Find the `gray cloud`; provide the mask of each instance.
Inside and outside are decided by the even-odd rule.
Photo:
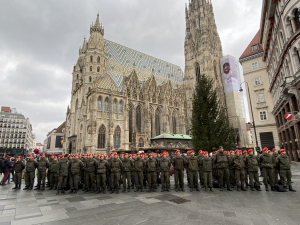
[[[64,0],[39,1],[29,0],[25,1],[19,0],[11,0],[1,2],[0,15],[0,97],[0,105],[15,107],[26,116],[30,118],[38,142],[42,142],[46,136],[47,132],[60,125],[64,120],[67,107],[70,101],[72,67],[77,61],[79,47],[82,43],[84,37],[89,38],[89,26],[95,21],[96,15],[99,11],[101,21],[105,28],[105,38],[147,54],[178,65],[184,68],[184,51],[185,23],[184,6],[187,0],[116,0],[112,1],[106,0],[96,0],[84,1],[74,0],[70,1]],[[222,41],[224,53],[239,57],[252,39],[259,28],[261,0],[213,0],[214,9],[218,30]]]

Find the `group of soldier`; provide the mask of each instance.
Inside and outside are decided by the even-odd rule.
[[[56,194],[65,193],[65,190],[70,188],[70,193],[77,193],[80,186],[82,186],[83,191],[97,193],[119,193],[120,190],[130,192],[133,188],[136,193],[148,187],[148,192],[157,190],[158,185],[161,184],[161,191],[170,191],[170,175],[174,174],[175,186],[175,191],[185,191],[184,186],[184,170],[186,170],[188,185],[191,191],[195,190],[200,191],[199,182],[206,191],[213,191],[213,186],[218,186],[221,192],[226,187],[228,191],[233,191],[230,189],[236,186],[238,191],[242,190],[246,191],[249,185],[252,191],[260,191],[259,172],[261,170],[266,191],[269,191],[269,182],[272,191],[279,182],[278,175],[280,175],[280,181],[284,187],[284,192],[287,189],[294,191],[291,184],[291,166],[289,158],[284,149],[280,149],[279,155],[275,148],[271,151],[264,147],[261,155],[255,155],[252,149],[247,150],[224,151],[221,145],[218,151],[213,152],[211,157],[207,151],[199,150],[197,157],[193,150],[187,152],[186,156],[182,155],[180,150],[176,150],[174,155],[170,156],[166,151],[161,154],[137,152],[136,154],[130,154],[126,153],[119,156],[116,152],[112,152],[109,156],[97,154],[82,154],[50,155],[48,159],[43,152],[37,160],[33,155],[29,155],[26,160],[22,160],[22,156],[18,156],[14,164],[15,170],[15,175],[14,179],[15,185],[14,189],[21,189],[21,184],[22,172],[25,168],[25,188],[22,190],[32,190],[34,186],[34,181],[37,168],[37,184],[34,190],[45,190],[47,177],[49,190],[56,189]]]

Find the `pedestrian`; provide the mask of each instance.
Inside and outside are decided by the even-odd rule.
[[[237,191],[240,191],[240,189],[244,191],[246,191],[245,186],[244,188],[245,180],[245,163],[243,155],[241,150],[237,150],[235,151],[235,155],[233,158],[233,163],[235,171],[236,183],[237,187]]]
[[[2,169],[1,170],[4,175],[2,179],[1,185],[5,185],[5,183],[9,175],[10,171],[12,168],[11,161],[10,163],[10,158],[8,155],[4,160],[2,165]]]

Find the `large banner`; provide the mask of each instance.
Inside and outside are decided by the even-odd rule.
[[[236,65],[236,61],[234,57],[229,55],[225,55],[222,60],[223,68],[223,72],[225,84],[226,92],[235,91],[239,91],[239,85],[238,81]]]

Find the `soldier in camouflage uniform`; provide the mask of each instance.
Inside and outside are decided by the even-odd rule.
[[[280,150],[280,155],[277,157],[276,162],[278,166],[280,169],[280,178],[283,186],[286,191],[286,186],[288,185],[290,191],[297,192],[292,188],[291,181],[292,176],[291,171],[291,166],[289,157],[286,154],[285,148]]]
[[[26,162],[25,183],[25,188],[22,190],[32,190],[33,188],[35,175],[35,171],[38,166],[38,163],[33,159],[34,155],[32,154],[31,153],[28,157],[27,164]]]
[[[37,173],[38,178],[38,182],[35,189],[33,190],[38,190],[40,189],[45,190],[45,183],[47,168],[49,167],[49,163],[45,156],[45,153],[42,153],[38,162],[38,175]]]
[[[156,159],[155,158],[154,160],[153,153],[149,153],[149,158],[150,159],[146,160],[146,166],[148,182],[148,190],[146,191],[150,192],[151,190],[155,192],[156,191],[157,179],[156,175],[157,171],[158,164]]]
[[[140,156],[140,154],[139,151],[136,155],[137,158],[136,159],[134,162],[134,166],[136,175],[135,180],[136,189],[135,192],[136,192],[140,189],[142,193],[143,191],[143,173],[145,166],[144,158],[143,160]]]
[[[97,191],[95,192],[96,194],[101,192],[102,190],[105,195],[106,193],[106,179],[107,181],[106,173],[108,169],[109,166],[107,161],[104,159],[104,155],[102,155],[101,154],[100,159],[97,163]]]
[[[135,168],[134,167],[134,163],[136,159],[136,155],[134,154],[132,154],[132,159],[133,165],[131,169],[131,188],[134,189],[136,177]]]
[[[159,166],[161,173],[160,175],[161,179],[161,185],[162,183],[161,191],[170,191],[169,185],[170,175],[170,171],[171,163],[167,156],[166,152],[165,152],[161,154],[162,158],[159,161]]]
[[[209,186],[211,192],[212,191],[214,190],[212,188],[213,186],[212,172],[213,168],[213,159],[208,157],[208,152],[205,151],[203,156],[200,160],[200,165],[203,172],[203,177],[205,190],[206,192]]]
[[[80,178],[82,185],[83,183],[83,187],[82,191],[84,191],[88,190],[86,183],[86,172],[85,170],[81,170],[80,173]],[[87,154],[82,154],[82,156],[83,157],[79,158],[82,162],[84,166],[85,169],[86,167],[86,163],[88,156],[87,158]]]
[[[233,160],[232,162],[235,169],[235,175],[236,179],[237,191],[240,191],[241,188],[243,191],[247,191],[246,190],[244,186],[245,182],[244,183],[245,179],[244,177],[245,175],[245,162],[244,157],[242,154],[241,150],[236,150],[235,153],[235,157],[234,155]]]
[[[61,193],[65,193],[64,189],[66,186],[67,181],[68,177],[68,174],[69,170],[68,171],[69,165],[68,158],[68,154],[65,154],[63,159],[60,160],[58,164],[58,180],[57,195],[59,194],[59,190],[61,190]]]
[[[186,165],[186,163],[184,159],[180,154],[180,150],[176,150],[175,155],[172,160],[172,164],[174,168],[174,172],[175,186],[175,191],[178,192],[178,189],[179,187],[182,188],[183,193],[185,191],[184,186],[184,165]]]
[[[194,186],[198,192],[199,191],[200,191],[198,184],[198,178],[199,162],[199,158],[194,155],[194,151],[192,150],[191,149],[190,156],[185,160],[187,160],[189,175],[190,186],[190,190],[192,193]]]
[[[249,175],[250,185],[252,191],[255,191],[255,187],[257,191],[261,191],[260,187],[258,171],[258,160],[257,156],[255,156],[252,149],[249,149],[248,151],[249,155],[246,158],[246,163]]]
[[[22,172],[25,167],[25,163],[22,160],[22,156],[17,156],[16,161],[14,164],[14,168],[15,172],[14,179],[15,187],[11,189],[13,189],[20,190],[21,188]]]
[[[69,172],[70,178],[70,189],[71,187],[70,193],[77,193],[78,189],[78,184],[80,180],[80,172],[83,168],[84,170],[84,166],[81,160],[79,160],[79,156],[76,154],[72,157],[74,158],[70,161],[69,168],[70,174]]]
[[[124,158],[122,160],[122,176],[123,188],[122,192],[125,192],[126,190],[126,180],[127,182],[127,191],[130,192],[131,175],[131,170],[133,166],[133,162],[129,157],[128,153],[125,153]]]
[[[274,166],[272,157],[269,153],[268,155],[268,148],[264,147],[266,148],[263,148],[263,154],[260,156],[259,161],[261,165],[262,169],[262,174],[264,178],[263,180],[265,187],[266,191],[269,191],[268,184],[268,177],[270,182],[272,192],[273,191],[275,191],[274,182],[273,166]]]
[[[227,189],[228,191],[232,191],[230,187],[229,176],[229,167],[230,159],[228,155],[223,152],[224,151],[222,146],[221,145],[219,151],[215,156],[214,163],[216,166],[217,173],[219,181],[220,187],[220,191],[223,191],[224,184],[223,182],[225,177],[225,179],[227,185]]]
[[[58,163],[57,156],[54,156],[53,161],[49,164],[49,168],[48,172],[50,172],[50,188],[47,190],[52,190],[52,189],[56,190],[57,189],[58,179],[58,165],[59,165]]]
[[[234,155],[234,151],[231,150],[230,153],[229,160],[230,158],[229,167],[229,181],[232,188],[235,186],[235,172],[234,167],[232,162]]]
[[[202,184],[204,188],[203,172],[200,163],[199,165],[198,171],[199,177],[199,184]],[[198,158],[199,163],[203,158],[203,156],[202,152],[205,152],[201,150],[198,151],[198,156],[197,156]]]
[[[96,191],[96,188],[94,187],[95,183],[95,173],[97,165],[96,160],[94,159],[92,154],[89,154],[87,159],[85,161],[85,166],[86,184],[86,192],[92,191],[90,192]]]
[[[112,188],[111,193],[114,193],[115,190],[118,195],[119,193],[119,186],[120,174],[122,166],[122,162],[118,157],[117,153],[115,151],[114,156],[110,161],[109,164],[110,171],[111,169],[111,176]]]

